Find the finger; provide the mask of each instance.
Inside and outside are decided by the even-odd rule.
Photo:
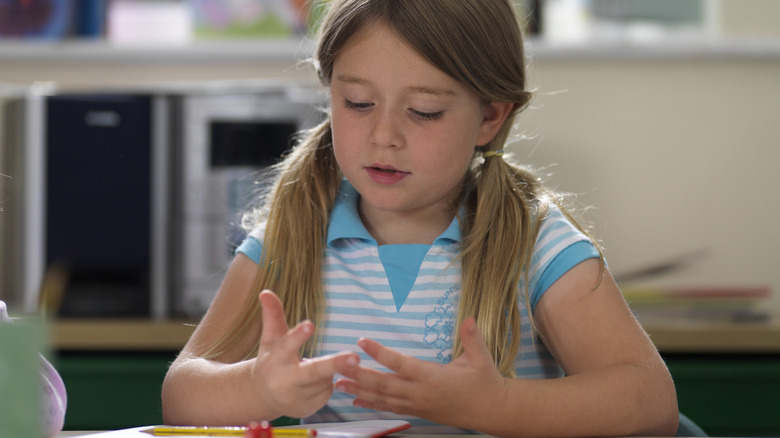
[[[358,386],[357,382],[350,378],[345,378],[343,377],[336,380],[335,385],[335,390],[346,393],[355,395],[357,391]]]
[[[397,396],[387,393],[367,391],[358,385],[356,392],[354,393],[355,397],[352,404],[357,407],[379,411],[392,412],[398,414],[413,414],[414,412],[412,399],[405,395]]]
[[[348,379],[342,381],[345,385],[345,390],[354,395],[367,400],[374,400],[392,398],[410,399],[415,392],[419,390],[420,380],[411,380],[392,372],[385,372],[358,366],[348,372],[343,374]],[[346,383],[348,382],[354,382],[354,384]]]
[[[401,398],[385,393],[369,390],[356,381],[349,379],[339,379],[335,384],[335,390],[355,396],[353,401],[353,405],[359,407],[376,410],[389,411],[398,411],[403,403]]]
[[[465,319],[461,325],[460,332],[461,342],[463,346],[463,355],[470,359],[493,362],[492,357],[479,330],[473,317]]]
[[[348,352],[344,352],[320,357],[303,361],[300,366],[304,379],[308,381],[314,381],[326,379],[331,382],[335,374],[340,374],[349,373],[358,366],[360,359],[356,353]]]
[[[402,377],[409,379],[414,380],[419,376],[419,361],[409,356],[397,352],[389,348],[383,346],[377,342],[366,338],[361,338],[357,343],[359,347],[378,362]]]
[[[264,290],[258,295],[262,306],[262,323],[261,344],[271,344],[286,334],[289,330],[284,313],[284,309],[280,300],[276,294],[269,290]]]
[[[282,356],[287,357],[291,356],[300,359],[300,351],[305,342],[312,336],[314,329],[313,322],[306,320],[299,323],[291,329],[283,336],[277,340],[275,348],[278,349]]]
[[[340,378],[335,383],[335,390],[355,396],[359,398],[362,397],[366,399],[377,399],[379,392],[370,390],[357,381],[350,378]]]

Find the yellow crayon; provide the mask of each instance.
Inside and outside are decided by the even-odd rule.
[[[249,428],[239,426],[225,427],[190,426],[157,426],[145,432],[150,433],[155,436],[211,436],[234,437],[245,437]],[[269,438],[314,438],[317,430],[304,428],[271,428]]]

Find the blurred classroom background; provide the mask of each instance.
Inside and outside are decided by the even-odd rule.
[[[64,291],[59,315],[52,319],[52,345],[73,396],[68,419],[70,428],[107,428],[159,421],[159,378],[218,286],[236,231],[237,212],[258,185],[253,179],[274,157],[251,155],[251,142],[274,138],[273,155],[286,148],[288,131],[317,121],[310,110],[321,101],[311,68],[300,61],[311,54],[314,24],[322,9],[302,0],[0,0],[0,169],[0,297],[19,315],[36,311],[46,273],[50,287]],[[780,173],[780,2],[772,0],[524,0],[516,3],[526,25],[529,78],[537,97],[520,117],[510,150],[514,158],[536,168],[551,185],[570,194],[604,246],[607,259],[631,305],[669,363],[679,388],[681,409],[714,435],[769,436],[780,434],[775,397],[780,385],[780,275],[775,248],[780,245]],[[73,258],[116,260],[116,265],[103,270],[96,264],[60,275],[46,237],[49,228],[100,216],[107,206],[47,211],[46,193],[63,188],[46,186],[46,177],[67,187],[70,161],[55,169],[43,158],[54,136],[72,148],[84,147],[92,136],[58,128],[55,115],[70,114],[76,108],[105,128],[126,112],[142,116],[130,130],[146,150],[142,163],[145,192],[135,201],[145,216],[134,249],[148,255],[131,260],[85,247]],[[128,412],[95,414],[94,397],[109,397],[108,389],[127,400]],[[92,107],[98,96],[113,96],[115,108]],[[208,212],[192,207],[190,203],[208,199]],[[98,201],[109,195],[89,192],[83,199]],[[83,175],[100,163],[85,163]],[[120,160],[115,175],[127,171]]]

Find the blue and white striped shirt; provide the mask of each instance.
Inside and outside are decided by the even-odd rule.
[[[425,360],[447,363],[453,358],[451,349],[460,290],[460,264],[457,260],[461,231],[457,219],[430,245],[378,245],[361,221],[357,209],[359,194],[348,182],[344,181],[331,214],[323,267],[323,282],[326,304],[326,313],[319,344],[319,352],[324,355],[343,351],[357,351],[361,356],[361,366],[385,370],[355,345],[360,337],[371,338],[401,353]],[[551,209],[542,224],[536,243],[529,277],[532,309],[536,305],[547,288],[564,273],[585,259],[599,256],[591,241],[568,221],[558,209]],[[520,297],[521,329],[521,347],[514,366],[519,377],[533,379],[561,377],[563,373],[541,340],[532,331],[525,300]],[[349,421],[392,418],[410,420],[416,433],[456,433],[462,430],[437,425],[420,419],[353,407],[352,396],[336,392],[326,406],[304,422]],[[258,227],[237,250],[259,263],[262,250],[263,229]]]

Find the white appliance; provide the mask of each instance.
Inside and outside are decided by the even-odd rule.
[[[240,90],[186,94],[177,105],[180,131],[179,157],[173,161],[179,164],[176,189],[180,203],[174,215],[174,230],[178,230],[175,245],[178,296],[174,305],[176,314],[192,317],[201,316],[211,303],[237,247],[246,235],[240,224],[242,213],[257,200],[258,193],[268,183],[263,178],[263,171],[280,160],[283,153],[291,147],[294,135],[302,129],[313,127],[323,119],[323,95],[319,89],[302,85],[279,84]]]

